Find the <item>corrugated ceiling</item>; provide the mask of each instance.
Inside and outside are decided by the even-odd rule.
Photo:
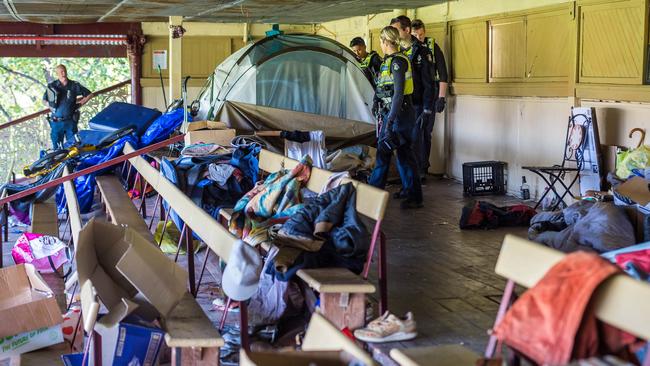
[[[409,0],[405,1],[361,0],[194,0],[187,1],[175,0],[101,0],[97,1],[75,0],[42,1],[24,0],[3,0],[0,6],[0,21],[14,22],[23,21],[54,24],[77,23],[167,21],[169,16],[184,16],[187,20],[211,22],[289,23],[300,24],[318,23],[355,16],[385,12],[397,8],[412,8],[441,3],[446,0]]]

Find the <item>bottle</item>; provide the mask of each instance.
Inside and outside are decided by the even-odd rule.
[[[526,177],[524,176],[522,176],[522,184],[520,188],[521,196],[522,200],[529,200],[530,198],[530,188],[526,181]]]

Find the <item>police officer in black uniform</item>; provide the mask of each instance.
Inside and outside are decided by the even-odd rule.
[[[421,139],[420,136],[422,127],[430,123],[429,121],[433,118],[434,85],[431,73],[431,67],[433,60],[433,56],[429,49],[416,38],[411,35],[411,20],[406,16],[399,16],[391,20],[391,25],[399,31],[402,47],[402,52],[410,59],[413,69],[413,81],[414,85],[413,102],[416,118],[416,124],[412,132],[413,149],[416,153],[416,160],[418,167],[418,180],[422,164],[417,153],[420,149],[418,143]],[[394,195],[395,198],[404,198],[408,197],[408,193],[403,186],[402,190]],[[400,174],[403,175],[403,171],[398,169]]]
[[[380,74],[377,82],[375,98],[379,105],[380,123],[376,161],[376,165],[369,180],[369,184],[384,189],[390,163],[394,151],[396,150],[398,159],[397,164],[401,174],[402,185],[407,195],[406,199],[401,203],[401,208],[406,209],[419,208],[423,206],[423,202],[420,180],[417,174],[417,165],[412,148],[412,131],[415,126],[415,115],[412,102],[412,97],[414,90],[412,67],[407,56],[400,52],[400,40],[398,31],[389,25],[381,31],[380,36],[382,50],[386,56],[380,68]]]
[[[375,81],[379,75],[380,67],[382,63],[382,59],[375,51],[367,52],[367,48],[364,40],[360,37],[355,37],[350,43],[350,47],[357,57],[362,69],[366,75],[366,76],[375,86]]]
[[[426,37],[426,29],[424,23],[418,19],[412,21],[412,35],[429,48],[433,55],[432,74],[434,81],[434,110],[436,114],[444,111],[446,103],[446,95],[448,84],[448,76],[444,54],[433,38]],[[424,177],[428,171],[433,129],[435,120],[435,114],[427,122],[429,123],[423,124],[419,141],[415,152],[420,163],[421,175]]]
[[[51,129],[50,136],[54,150],[63,146],[64,136],[66,141],[74,141],[74,136],[78,131],[78,115],[75,117],[78,108],[88,102],[94,95],[86,88],[77,82],[67,78],[67,68],[63,65],[58,65],[55,69],[58,79],[48,84],[46,91],[43,97],[44,103],[50,108],[51,112],[49,119],[49,124]],[[77,101],[78,96],[83,98]]]

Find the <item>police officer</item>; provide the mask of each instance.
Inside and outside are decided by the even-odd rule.
[[[375,98],[380,101],[381,125],[379,132],[378,148],[375,167],[369,180],[369,184],[383,189],[385,186],[393,150],[396,150],[398,159],[397,165],[400,169],[403,188],[408,194],[407,198],[400,204],[403,209],[419,208],[424,206],[420,181],[417,176],[417,165],[411,146],[412,131],[415,123],[415,116],[412,101],[414,86],[411,63],[408,58],[400,52],[400,33],[394,28],[389,26],[382,29],[380,36],[380,43],[383,52],[386,56],[380,68],[380,75],[377,81]]]
[[[414,151],[419,151],[418,141],[420,141],[420,131],[423,126],[429,124],[429,120],[433,118],[433,79],[431,75],[431,64],[433,61],[433,56],[427,47],[411,35],[411,20],[406,16],[399,16],[391,20],[391,25],[398,30],[402,47],[401,51],[408,57],[412,64],[413,70],[413,80],[414,88],[413,97],[416,119],[415,127],[411,130],[412,135],[411,139]],[[408,193],[403,186],[401,191],[394,194],[394,198],[404,198],[408,197]],[[420,167],[423,163],[419,162],[417,153],[416,152],[417,176],[420,180]],[[398,169],[401,176],[405,173]]]
[[[350,43],[350,47],[353,51],[357,57],[360,63],[362,69],[366,75],[369,80],[375,85],[375,81],[379,75],[380,67],[382,62],[381,58],[375,51],[367,52],[365,41],[360,37],[355,37]]]
[[[67,68],[63,65],[58,65],[55,69],[57,76],[57,80],[49,83],[43,98],[44,103],[50,107],[51,113],[49,122],[51,130],[50,135],[52,143],[54,149],[62,147],[64,136],[66,141],[73,141],[76,133],[78,129],[75,114],[78,108],[88,102],[94,95],[86,88],[77,82],[67,78]],[[82,96],[81,100],[77,101],[77,96]]]
[[[432,75],[434,80],[434,110],[437,114],[443,112],[446,104],[445,100],[448,84],[448,75],[444,55],[437,43],[433,39],[426,37],[426,31],[424,23],[421,20],[417,19],[412,21],[412,35],[416,37],[421,43],[427,45],[433,55]],[[415,151],[420,163],[421,175],[424,176],[427,172],[430,165],[429,160],[431,148],[432,135],[435,119],[435,114],[427,121],[428,123],[422,125],[422,129],[419,136],[420,140]]]

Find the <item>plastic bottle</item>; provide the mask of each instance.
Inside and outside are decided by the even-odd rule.
[[[525,201],[530,199],[530,188],[526,181],[526,177],[524,176],[522,176],[522,185],[520,186],[521,198]]]

